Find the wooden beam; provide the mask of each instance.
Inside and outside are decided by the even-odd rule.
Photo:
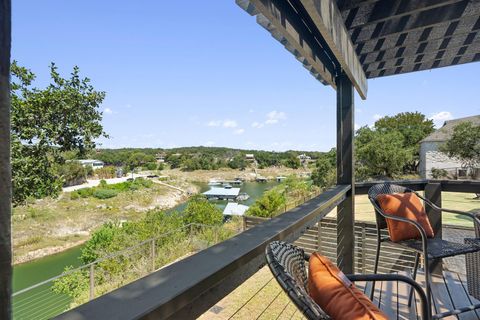
[[[270,0],[236,0],[236,3],[250,14],[256,15],[258,23],[271,33],[274,38],[284,45],[286,49],[292,53],[314,77],[336,88],[335,81],[335,62],[331,60],[319,44],[319,39],[316,39],[314,34],[307,28],[298,15],[286,1]]]
[[[441,183],[437,183],[429,182],[425,187],[424,194],[426,198],[439,207],[442,207],[442,187]],[[435,210],[430,207],[426,206],[426,212],[431,223],[435,238],[442,239],[442,213]],[[430,266],[430,271],[432,275],[435,274],[442,275],[443,270],[442,265],[442,259],[437,259],[433,260],[429,260]]]
[[[349,34],[345,26],[340,12],[338,9],[334,0],[300,0],[303,6],[314,23],[316,27],[342,67],[342,71],[346,74],[358,92],[362,99],[366,99],[368,87],[366,77],[361,64],[357,56]]]
[[[12,258],[11,235],[11,206],[12,188],[10,156],[10,63],[11,41],[11,0],[0,0],[0,319],[12,319],[11,301],[12,289]]]
[[[354,273],[354,212],[355,188],[353,147],[354,129],[354,93],[353,86],[346,74],[341,74],[337,79],[337,179],[337,183],[340,183],[351,186],[351,190],[347,194],[347,198],[337,207],[337,219],[338,223],[337,230],[337,266],[345,273]]]

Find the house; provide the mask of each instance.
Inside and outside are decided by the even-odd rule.
[[[442,169],[446,171],[448,175],[454,178],[466,178],[471,174],[470,169],[462,168],[462,163],[457,159],[451,158],[439,150],[440,146],[451,138],[454,128],[459,124],[467,122],[471,122],[477,125],[480,125],[480,115],[446,121],[442,127],[428,136],[420,142],[420,155],[419,172],[422,177],[428,179],[433,178],[432,173],[432,169]]]
[[[311,161],[312,160],[310,156],[303,154],[299,155],[297,157],[300,161],[302,163],[307,163]]]
[[[251,161],[251,162],[255,161],[255,159],[254,154],[245,154],[245,160],[247,161]]]
[[[104,165],[105,165],[103,161],[92,159],[81,159],[83,160],[78,160],[78,161],[81,165],[85,167],[90,166],[95,170],[95,169],[99,169],[104,167]]]

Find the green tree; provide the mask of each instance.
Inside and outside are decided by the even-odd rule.
[[[404,139],[403,135],[399,132],[395,130],[386,132],[371,129],[367,127],[363,127],[358,130],[355,142],[357,173],[360,179],[364,179],[370,177],[381,177],[392,178],[396,175],[402,174],[404,166],[411,161],[413,156],[411,151],[405,148]]]
[[[233,169],[244,169],[247,167],[247,163],[243,154],[237,154],[228,162],[228,166]]]
[[[101,136],[106,136],[101,125],[102,114],[98,109],[105,97],[105,93],[94,89],[88,78],[80,78],[79,68],[75,66],[69,78],[62,78],[53,62],[50,66],[51,83],[43,90],[32,86],[36,75],[29,70],[20,66],[14,61],[11,67],[12,78],[11,91],[12,108],[11,113],[12,160],[13,185],[14,195],[13,200],[16,205],[29,197],[41,198],[47,196],[56,196],[61,188],[62,182],[56,169],[58,165],[64,163],[63,152],[68,151],[74,151],[81,155],[95,147],[95,139]]]
[[[288,154],[287,158],[283,161],[283,163],[286,167],[294,169],[298,169],[299,168],[301,164],[300,161],[296,155],[292,153],[288,153]]]
[[[466,167],[474,168],[480,166],[480,125],[476,125],[471,122],[465,122],[457,125],[454,129],[451,137],[445,144],[441,146],[440,150],[448,155],[448,156],[458,158],[463,164]]]
[[[390,116],[386,116],[376,121],[374,125],[375,130],[385,133],[389,133],[395,131],[399,132],[403,137],[403,147],[411,153],[411,158],[408,163],[405,164],[405,169],[412,172],[416,172],[419,160],[420,142],[422,140],[435,130],[433,121],[425,117],[426,116],[419,112],[405,112]]]
[[[194,223],[210,225],[221,224],[223,220],[223,215],[221,211],[213,204],[208,201],[203,195],[196,195],[190,198],[185,209],[183,213],[183,218],[186,224]]]
[[[273,217],[279,214],[286,203],[285,193],[277,189],[272,189],[267,191],[247,210],[246,214],[248,215],[260,217],[269,218]]]
[[[317,159],[316,163],[315,168],[312,173],[312,179],[314,184],[322,188],[326,188],[331,186],[335,184],[336,178],[334,166],[332,165],[331,160],[326,157],[322,157]]]

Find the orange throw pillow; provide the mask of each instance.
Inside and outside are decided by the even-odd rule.
[[[310,258],[309,263],[308,285],[309,293],[312,298],[332,319],[365,320],[386,320],[389,318],[373,304],[362,291],[349,281],[345,274],[338,269],[329,259],[317,253],[313,253]]]
[[[416,221],[422,226],[426,233],[427,237],[434,238],[434,233],[423,205],[419,197],[413,193],[396,193],[394,194],[380,194],[376,199],[382,210],[387,214],[410,219]],[[420,232],[418,230],[414,225],[407,223],[386,218],[387,225],[390,238],[393,242],[398,242],[404,240],[421,238]]]

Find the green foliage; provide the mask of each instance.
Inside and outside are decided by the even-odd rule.
[[[183,213],[183,219],[186,224],[194,223],[201,224],[213,225],[222,223],[223,219],[223,215],[221,211],[213,204],[208,201],[203,195],[196,195],[191,197],[187,203],[187,205]]]
[[[439,179],[446,178],[448,176],[448,172],[444,169],[432,168],[431,171],[432,177],[435,179]]]
[[[153,155],[147,154],[140,152],[133,152],[129,157],[126,164],[129,168],[131,170],[132,170],[137,167],[140,167],[148,163],[153,162],[155,161],[155,157]]]
[[[332,164],[331,160],[325,156],[321,158],[317,159],[316,163],[315,168],[312,173],[312,179],[314,184],[322,188],[327,188],[335,184],[336,180],[336,173],[335,168]]]
[[[232,158],[228,163],[228,166],[233,169],[245,169],[247,166],[247,162],[245,159],[245,155],[243,154],[238,154]]]
[[[116,167],[112,166],[104,166],[104,167],[96,169],[93,173],[99,178],[102,179],[106,179],[115,178],[116,176]]]
[[[61,190],[62,182],[59,177],[58,164],[64,164],[63,152],[74,151],[81,155],[88,150],[95,147],[95,139],[105,135],[101,126],[102,114],[97,110],[105,97],[105,92],[95,91],[88,78],[80,79],[79,67],[74,67],[69,78],[62,78],[53,62],[50,66],[51,83],[44,90],[32,86],[35,76],[30,70],[20,66],[14,61],[11,67],[12,78],[11,91],[11,99],[12,105],[11,116],[12,158],[13,190],[13,200],[15,204],[23,202],[29,197],[39,198],[47,196],[56,196]]]
[[[288,153],[287,159],[283,160],[283,164],[287,167],[294,169],[296,169],[300,167],[301,165],[299,158],[294,154],[292,153]]]
[[[155,162],[150,162],[146,164],[145,163],[145,168],[148,170],[153,171],[151,170],[156,170],[158,167],[157,163]]]
[[[108,189],[99,188],[95,189],[92,196],[98,199],[107,199],[115,197],[118,193],[116,190]]]
[[[84,293],[89,289],[88,275],[85,269],[78,271],[74,271],[67,276],[61,277],[54,281],[54,283],[52,287],[52,291],[59,294],[66,294],[72,298],[76,298],[80,296]],[[68,266],[64,269],[64,273],[70,272],[73,268],[72,266]]]
[[[277,188],[275,188],[265,192],[260,198],[256,200],[254,204],[247,210],[246,214],[248,215],[260,217],[269,218],[273,217],[279,214],[280,210],[285,207],[286,202],[286,198],[284,193]]]
[[[413,156],[411,150],[406,149],[404,145],[404,137],[399,131],[383,131],[371,129],[367,127],[362,127],[357,132],[357,136],[355,141],[357,173],[359,179],[371,177],[381,177],[392,178],[396,175],[402,174],[405,165],[411,161]]]
[[[114,197],[119,193],[123,192],[132,191],[144,188],[149,188],[153,185],[152,181],[141,178],[138,178],[133,181],[126,181],[121,183],[113,184],[107,184],[105,180],[101,180],[99,186],[90,188],[84,188],[74,191],[70,193],[70,198],[73,200],[80,198],[94,197],[100,199],[106,199]]]
[[[464,122],[466,123],[461,123],[456,126],[450,139],[439,149],[449,155],[447,156],[458,158],[463,164],[466,167],[474,168],[480,165],[480,125],[476,125],[471,122]]]
[[[63,182],[63,186],[68,186],[81,184],[86,182],[86,179],[88,172],[87,168],[83,167],[79,162],[75,161],[69,161],[60,166],[59,164],[58,171],[59,175]]]

